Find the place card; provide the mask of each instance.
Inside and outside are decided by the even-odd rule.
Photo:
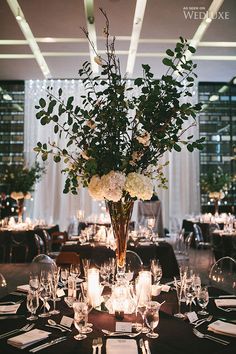
[[[198,317],[195,311],[191,312],[186,313],[187,317],[188,318],[190,323],[192,323],[196,321],[197,319],[198,321]]]
[[[61,320],[60,324],[66,327],[71,328],[71,326],[73,322],[73,318],[71,318],[67,316],[63,316]]]
[[[116,322],[116,324],[115,331],[118,332],[132,332],[132,323],[130,322]]]
[[[164,292],[169,292],[170,288],[170,286],[166,284],[164,284],[163,283],[162,288],[161,290]]]
[[[60,297],[65,296],[65,293],[63,289],[59,288],[57,290],[57,296]]]

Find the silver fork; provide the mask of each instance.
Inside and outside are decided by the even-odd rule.
[[[102,331],[105,335],[110,336],[127,336],[131,338],[135,338],[137,336],[142,332],[140,331],[136,333],[124,332],[111,332],[107,330],[102,329]]]
[[[97,339],[93,339],[92,343],[93,353],[94,354],[96,354],[96,350],[98,347],[98,340]]]
[[[212,320],[213,316],[211,315],[207,316],[209,317],[203,319],[199,319],[196,321],[192,323],[196,328],[198,326],[205,322],[210,322]]]
[[[98,350],[98,354],[101,354],[101,349],[103,345],[102,338],[100,337],[98,337],[97,342]]]
[[[36,324],[28,324],[24,326],[24,327],[17,329],[4,333],[1,335],[0,334],[0,339],[2,339],[9,336],[13,335],[19,332],[26,332],[32,329],[35,325]]]
[[[194,327],[193,332],[198,338],[204,339],[203,338],[211,340],[223,345],[228,345],[229,343],[229,342],[224,340],[210,335],[204,334],[200,332],[195,328]]]

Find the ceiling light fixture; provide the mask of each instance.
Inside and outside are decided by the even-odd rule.
[[[146,7],[147,0],[137,0],[136,3],[135,13],[134,15],[133,26],[130,44],[129,53],[127,63],[126,72],[128,77],[132,77],[138,46],[144,16]]]
[[[20,21],[24,18],[21,16],[20,8],[18,8],[17,15],[16,14],[16,18],[19,22]]]
[[[22,20],[18,20],[19,27],[20,27],[32,51],[37,62],[41,69],[41,70],[46,78],[50,77],[51,76],[50,71],[44,58],[42,54],[34,36],[29,25],[26,20],[23,13],[22,9],[21,9],[17,0],[7,0],[7,2],[15,18],[20,14]]]

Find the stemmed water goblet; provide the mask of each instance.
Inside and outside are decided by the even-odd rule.
[[[39,306],[39,295],[37,291],[33,291],[28,293],[27,298],[26,305],[28,310],[31,314],[30,317],[27,317],[27,320],[32,321],[37,320],[38,318],[36,315],[36,311]]]
[[[109,282],[108,280],[110,275],[111,269],[108,263],[105,263],[100,266],[100,274],[103,280],[101,284],[105,286],[109,286]]]
[[[88,294],[87,287],[87,283],[82,283],[81,286],[82,297],[83,301],[87,306],[87,313],[89,316],[89,314],[93,308],[93,307],[89,299]],[[92,323],[88,322],[88,316],[87,317],[85,324],[80,332],[84,334],[92,332],[92,328],[90,328],[94,325]]]
[[[154,329],[158,326],[159,320],[159,310],[160,306],[159,303],[158,303],[154,301],[149,301],[146,306],[146,310],[144,314],[146,324],[151,330],[151,332],[149,332],[145,335],[150,338],[158,338],[159,334],[158,333],[154,333]]]
[[[73,337],[77,340],[82,340],[86,338],[87,336],[81,332],[86,322],[88,316],[87,305],[86,303],[82,302],[74,302],[73,306],[74,312],[74,324],[76,328],[79,332],[79,334]]]
[[[201,315],[206,315],[210,314],[206,311],[206,308],[209,302],[209,295],[207,287],[201,287],[197,295],[197,301],[199,305],[199,306],[203,309],[197,312],[197,313]]]
[[[47,301],[49,300],[51,295],[50,280],[49,274],[47,272],[43,272],[41,273],[40,282],[40,298],[43,302],[43,313],[38,315],[40,316],[38,317],[49,317],[52,315],[48,312],[46,312],[46,308],[48,303]]]

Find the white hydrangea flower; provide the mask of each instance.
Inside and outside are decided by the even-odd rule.
[[[126,178],[125,177],[122,173],[114,171],[111,171],[107,174],[102,176],[101,179],[102,187],[105,199],[116,202],[120,200],[122,197],[124,187]]]
[[[91,179],[88,186],[88,189],[90,196],[96,200],[103,200],[104,198],[103,190],[102,186],[101,179],[98,175],[94,175]]]
[[[137,198],[143,200],[150,200],[153,194],[153,186],[152,182],[150,178],[144,175],[133,172],[128,174],[125,185],[125,190],[129,193],[132,198]]]

